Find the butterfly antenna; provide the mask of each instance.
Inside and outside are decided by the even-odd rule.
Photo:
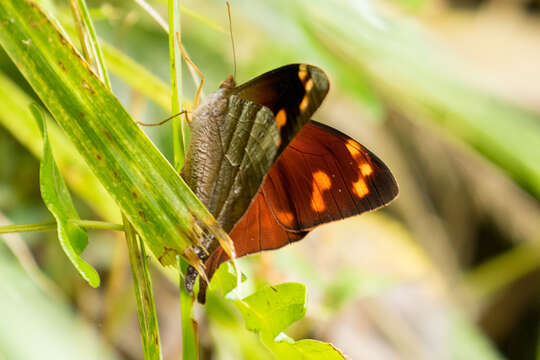
[[[232,47],[233,57],[233,77],[236,78],[236,72],[237,68],[236,63],[236,56],[235,45],[233,36],[232,25],[232,19],[231,14],[230,3],[227,1],[226,3],[228,15],[229,25],[229,29]]]

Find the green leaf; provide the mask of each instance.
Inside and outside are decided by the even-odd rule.
[[[243,299],[238,303],[238,307],[245,319],[247,328],[252,331],[258,332],[262,332],[266,335],[276,336],[286,329],[293,323],[300,319],[305,315],[306,289],[304,285],[299,283],[285,283],[280,285],[266,287]]]
[[[81,276],[93,287],[98,287],[100,284],[100,278],[96,270],[89,264],[83,260],[80,256],[88,244],[88,236],[86,231],[79,226],[73,224],[72,220],[80,220],[73,204],[72,199],[64,181],[59,172],[54,159],[48,138],[46,123],[43,114],[37,105],[31,104],[30,109],[38,124],[43,136],[43,156],[40,167],[40,188],[43,201],[55,218],[57,222],[58,236],[62,248]]]
[[[280,359],[309,360],[342,360],[346,358],[342,353],[330,344],[319,341],[307,339],[308,340],[302,340],[295,342],[291,339],[283,335],[278,341],[270,341],[270,339],[263,339],[263,341],[268,348]]]
[[[210,318],[222,317],[228,310],[225,305],[227,302],[237,308],[244,320],[246,328],[258,334],[263,344],[279,359],[344,359],[343,355],[330,344],[309,339],[305,340],[295,341],[283,333],[289,326],[305,316],[307,299],[305,285],[298,283],[285,283],[274,286],[267,286],[240,300],[227,295],[236,289],[236,277],[230,262],[224,262],[212,278],[208,300],[210,314],[217,313]],[[223,319],[221,323],[229,323]]]
[[[209,288],[213,292],[215,292],[220,295],[225,297],[229,293],[237,287],[237,277],[233,265],[228,261],[221,265],[212,277]],[[244,282],[247,278],[243,273],[240,281]]]
[[[344,359],[343,355],[330,344],[313,340],[305,340],[295,341],[283,333],[290,325],[304,317],[306,310],[306,289],[304,285],[299,283],[285,283],[274,286],[268,286],[241,300],[233,300],[233,302],[244,318],[247,329],[259,333],[262,341],[266,346],[278,359]]]
[[[230,244],[230,240],[172,167],[139,128],[111,92],[107,89],[56,26],[33,1],[8,0],[0,2],[0,43],[71,140],[97,177],[163,265],[175,264],[175,254],[184,255],[192,265],[199,266],[198,260],[188,247],[198,240],[203,231],[209,232],[225,243],[225,247]]]

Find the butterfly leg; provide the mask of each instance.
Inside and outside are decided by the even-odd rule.
[[[162,125],[167,122],[174,118],[183,114],[187,114],[190,113],[186,110],[185,110],[173,115],[162,121],[157,123],[146,123],[138,121],[136,121],[136,123],[142,126],[146,126],[150,127],[154,126],[158,126]]]
[[[196,71],[200,78],[200,82],[196,92],[193,108],[197,107],[199,103],[203,85],[204,83],[204,77],[201,71],[200,70],[194,63],[190,58],[182,44],[180,38],[180,34],[178,33],[177,32],[176,37],[177,41],[183,57],[186,62]]]

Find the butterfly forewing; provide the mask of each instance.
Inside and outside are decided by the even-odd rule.
[[[282,152],[308,121],[323,101],[329,89],[329,82],[327,76],[320,68],[305,64],[291,64],[266,73],[234,89],[233,93],[238,96],[269,108],[275,115],[276,123],[280,132],[280,147],[278,153]]]

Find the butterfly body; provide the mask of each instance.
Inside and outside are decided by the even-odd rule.
[[[273,70],[237,87],[231,76],[223,83],[218,91],[210,95],[192,112],[192,139],[186,158],[186,164],[182,174],[187,183],[233,239],[237,256],[278,248],[301,239],[312,229],[321,224],[355,215],[381,207],[397,196],[398,188],[393,176],[381,160],[357,142],[337,130],[311,120],[311,116],[322,102],[328,91],[329,81],[322,70],[314,66],[303,64],[292,64]],[[202,240],[206,251],[199,251],[199,255],[205,262],[208,279],[227,257],[213,237]],[[192,270],[186,281],[186,286],[191,289],[196,274]]]

